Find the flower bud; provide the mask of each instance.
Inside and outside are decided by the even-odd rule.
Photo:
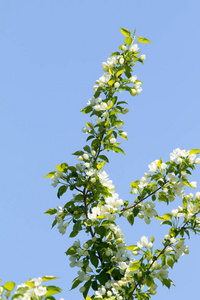
[[[196,199],[200,200],[200,192],[196,192]]]
[[[144,54],[140,56],[141,61],[142,60],[145,60],[146,59],[146,55]]]
[[[196,158],[197,159],[193,162],[196,164],[200,164],[200,157]]]
[[[96,155],[96,151],[94,150],[91,151],[92,156],[95,156]]]
[[[151,235],[150,240],[152,243],[155,241],[155,237],[153,236],[152,237]]]
[[[135,52],[139,50],[138,45],[137,44],[133,44],[130,48],[129,50],[132,52]]]
[[[87,160],[89,159],[89,155],[85,153],[84,152],[83,157],[86,161]]]
[[[114,87],[117,88],[121,85],[120,84],[119,82],[115,82]]]
[[[126,46],[124,45],[122,45],[121,48],[123,51],[126,51]]]
[[[131,89],[130,93],[133,97],[134,96],[137,94],[137,91],[134,89]]]
[[[111,138],[110,141],[111,145],[112,144],[116,143],[116,138]]]

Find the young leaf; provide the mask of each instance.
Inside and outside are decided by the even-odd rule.
[[[118,71],[116,75],[118,77],[124,72],[124,68],[123,70]]]
[[[128,37],[131,35],[131,34],[129,30],[124,28],[120,28],[121,33],[125,36]]]
[[[126,43],[129,47],[131,45],[132,41],[133,41],[131,37],[126,37],[125,40],[125,45]]]
[[[12,291],[15,287],[15,283],[12,281],[8,282],[7,281],[4,285],[4,288],[8,290],[8,291]]]
[[[42,277],[42,281],[48,281],[57,279],[60,277],[49,276],[51,275],[47,276],[44,276]]]
[[[196,154],[200,153],[200,149],[193,149],[189,151],[189,155],[192,154]]]
[[[138,42],[141,43],[152,43],[147,39],[142,37],[138,37]]]
[[[58,211],[54,208],[52,208],[48,209],[45,213],[45,214],[50,215],[52,215],[56,213]]]
[[[56,171],[52,171],[54,172],[51,172],[44,176],[44,177],[49,178],[53,177],[55,175]]]
[[[85,108],[80,111],[85,114],[89,113],[94,109],[90,106],[86,106]]]
[[[61,195],[62,196],[67,190],[68,186],[63,185],[61,186],[60,186],[58,190],[57,196],[59,199]]]
[[[45,296],[50,296],[57,293],[59,293],[63,290],[61,288],[54,286],[47,286],[46,289],[47,287],[47,292]]]

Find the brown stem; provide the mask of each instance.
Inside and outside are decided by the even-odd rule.
[[[156,190],[147,196],[141,199],[136,203],[135,203],[132,205],[128,207],[124,208],[121,210],[120,209],[121,212],[134,208],[140,203],[157,192],[159,190],[163,188],[163,187],[164,186],[160,187]],[[164,184],[164,185],[169,182],[170,181],[166,181]]]

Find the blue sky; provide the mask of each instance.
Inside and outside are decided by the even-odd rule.
[[[78,290],[70,292],[71,282],[76,275],[76,271],[68,266],[68,259],[64,253],[72,243],[67,234],[61,237],[56,229],[50,231],[52,218],[42,214],[49,208],[64,204],[70,196],[57,200],[56,191],[43,176],[62,162],[76,163],[75,158],[70,154],[84,146],[85,137],[81,130],[86,119],[80,112],[92,95],[94,82],[103,74],[101,64],[124,41],[119,28],[137,29],[137,36],[143,36],[151,40],[151,45],[141,45],[141,50],[147,57],[144,65],[137,66],[135,72],[143,82],[143,92],[137,97],[130,97],[124,93],[124,99],[130,103],[130,113],[124,119],[129,141],[121,143],[127,155],[110,155],[110,163],[106,169],[117,188],[117,191],[123,199],[130,199],[129,190],[130,182],[140,178],[144,172],[148,170],[148,164],[158,158],[169,159],[169,152],[178,147],[187,149],[200,148],[199,136],[200,126],[199,119],[200,105],[199,98],[200,42],[199,38],[200,24],[199,12],[200,2],[196,0],[158,1],[125,1],[111,0],[98,2],[94,1],[34,0],[0,0],[0,85],[1,171],[0,207],[1,272],[0,277],[5,281],[12,280],[19,284],[30,278],[46,275],[53,275],[61,277],[56,283],[65,291],[61,294],[65,298],[81,299]],[[156,300],[197,298],[200,262],[199,257],[200,238],[193,235],[188,243],[191,254],[182,258],[171,273],[171,278],[177,286],[170,290],[160,287],[156,296],[151,298]],[[143,226],[123,227],[127,235],[127,244],[135,243],[143,234],[152,235],[160,231],[156,223],[146,228],[142,222]],[[198,167],[192,179],[200,182],[200,171]]]

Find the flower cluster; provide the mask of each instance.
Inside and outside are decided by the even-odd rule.
[[[190,232],[200,233],[200,192],[186,194],[186,188],[196,188],[197,184],[189,179],[196,165],[200,164],[199,149],[187,151],[177,148],[170,155],[170,160],[165,163],[162,159],[156,160],[148,165],[149,170],[140,179],[131,183],[131,194],[135,198],[131,201],[123,201],[115,191],[115,186],[103,168],[110,161],[104,152],[109,151],[120,153],[124,153],[123,149],[119,147],[118,136],[127,140],[127,134],[123,129],[124,122],[119,116],[127,113],[128,109],[124,107],[128,102],[118,100],[115,92],[127,91],[133,96],[138,95],[142,90],[142,83],[133,72],[134,65],[138,62],[143,63],[146,57],[144,54],[140,54],[138,43],[149,43],[147,39],[140,37],[135,44],[135,32],[132,37],[129,30],[121,28],[121,32],[125,35],[124,44],[119,47],[119,51],[113,53],[102,65],[104,74],[96,81],[92,98],[88,100],[87,106],[82,109],[82,113],[89,114],[93,121],[85,122],[86,126],[82,130],[86,135],[86,146],[72,154],[77,157],[78,163],[74,166],[70,166],[66,163],[56,166],[57,170],[49,173],[45,176],[51,178],[53,187],[59,186],[57,195],[59,199],[69,189],[75,192],[70,200],[63,206],[49,209],[46,214],[55,216],[52,226],[58,225],[58,229],[61,234],[65,234],[67,227],[71,228],[70,237],[76,237],[82,230],[86,233],[88,238],[82,246],[79,240],[75,241],[66,253],[69,257],[71,267],[78,267],[77,277],[73,281],[72,290],[80,285],[79,290],[87,300],[94,299],[98,300],[105,299],[120,300],[131,299],[150,299],[156,292],[159,281],[169,288],[173,283],[169,276],[169,269],[185,254],[190,253],[185,243],[186,236],[190,236]],[[155,249],[154,243],[155,237],[142,236],[140,240],[135,245],[127,246],[125,242],[125,236],[117,223],[118,217],[123,216],[132,226],[136,217],[144,220],[146,224],[150,224],[153,218],[160,220],[160,224],[169,226],[168,232],[164,237],[160,249]],[[182,204],[161,216],[156,208],[156,201],[168,204],[174,201],[179,196]],[[92,289],[94,293],[89,297]]]
[[[62,291],[61,290],[60,288],[52,285],[50,286],[45,286],[40,284],[45,281],[50,281],[56,279],[57,279],[57,277],[49,276],[45,276],[43,277],[35,278],[31,279],[20,285],[18,285],[13,295],[12,294],[12,299],[25,300],[37,300],[48,299],[46,298],[48,295],[49,299],[55,300],[55,298],[51,296]],[[15,287],[15,283],[11,281],[6,283],[5,282],[4,286],[0,286],[0,299],[9,299],[9,298]],[[60,300],[64,300],[62,297]]]

